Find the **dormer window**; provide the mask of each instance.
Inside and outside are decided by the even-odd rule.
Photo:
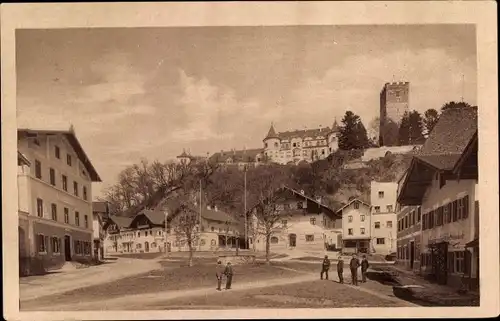
[[[359,203],[358,202],[354,202],[354,209],[359,209]]]

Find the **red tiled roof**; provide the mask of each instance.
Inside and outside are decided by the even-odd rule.
[[[255,162],[258,154],[263,152],[263,149],[259,148],[260,149],[233,150],[235,151],[223,151],[215,153],[209,159],[216,162],[221,163],[227,162],[226,161],[231,158],[233,162]]]
[[[318,136],[322,136],[326,137],[328,134],[332,132],[330,128],[326,127],[327,128],[319,128],[313,129],[299,130],[280,132],[278,133],[278,137],[282,140],[286,139],[289,140],[293,138],[303,138],[301,139],[308,137],[314,138]]]
[[[443,111],[433,129],[418,154],[419,155],[452,154],[460,154],[462,153],[477,129],[477,107],[468,107],[466,108],[452,108]]]

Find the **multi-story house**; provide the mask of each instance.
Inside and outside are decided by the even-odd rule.
[[[142,210],[134,217],[129,225],[129,229],[121,233],[121,241],[124,252],[142,252],[146,253],[151,252],[165,252],[165,221],[166,215],[164,212],[155,210]]]
[[[30,234],[29,228],[32,226],[29,222],[29,215],[31,199],[30,195],[29,182],[30,168],[31,164],[27,158],[23,154],[18,151],[17,155],[18,159],[18,170],[17,174],[18,192],[18,214],[19,224],[18,228],[19,248],[19,276],[25,276],[30,274],[32,270],[36,269],[33,265],[35,264],[34,260],[29,257],[32,251],[30,247],[33,237],[33,233]]]
[[[371,211],[370,213],[371,205],[359,199],[355,198],[337,210],[337,214],[342,216],[342,253],[370,253],[370,243]]]
[[[339,130],[336,120],[333,126],[324,128],[310,129],[281,132],[276,132],[272,124],[268,133],[263,141],[264,145],[264,156],[272,162],[282,164],[297,164],[302,161],[311,162],[325,158],[338,149],[338,136]]]
[[[396,211],[396,204],[398,183],[392,182],[379,182],[371,181],[371,197],[370,195],[372,211],[371,220],[371,229],[370,233],[371,239],[371,252],[384,255],[390,254],[396,251],[397,235],[397,229],[396,222],[397,218]]]
[[[104,242],[106,235],[104,227],[109,217],[109,206],[108,202],[104,201],[94,201],[93,204],[93,222],[94,252],[94,256],[96,260],[104,259]]]
[[[434,278],[438,283],[461,287],[467,284],[471,287],[477,287],[479,266],[478,222],[479,206],[476,202],[478,190],[477,173],[477,107],[444,110],[424,145],[419,155],[414,156],[401,187],[398,200],[402,206],[421,206],[422,219],[421,246],[421,272]]]
[[[418,206],[403,206],[397,214],[397,259],[398,265],[400,265],[406,269],[418,272],[420,269],[421,234],[421,208]]]
[[[68,130],[52,130],[18,129],[18,150],[31,165],[29,172],[26,165],[22,165],[18,177],[20,192],[20,198],[23,204],[23,221],[20,225],[20,233],[28,236],[28,251],[30,260],[39,261],[45,270],[62,266],[66,261],[77,260],[89,260],[92,256],[93,237],[92,214],[92,182],[101,182],[100,178],[77,138],[72,127]]]
[[[241,150],[237,150],[233,149],[230,151],[221,151],[213,154],[209,159],[210,161],[218,164],[224,166],[234,166],[239,169],[243,169],[247,166],[254,167],[266,161],[266,158],[263,153],[263,149],[246,149]]]
[[[110,215],[104,226],[104,228],[106,235],[104,243],[105,254],[112,254],[128,252],[132,252],[132,248],[128,241],[130,235],[126,234],[133,232],[130,226],[133,218],[127,217],[114,215]]]
[[[332,231],[339,232],[339,222],[340,216],[336,214],[334,210],[323,204],[320,198],[315,199],[305,195],[304,191],[297,191],[288,187],[283,187],[275,193],[279,196],[279,200],[276,205],[276,209],[283,218],[275,224],[270,240],[270,250],[276,252],[292,249],[323,251],[327,248],[330,238],[332,242],[338,242],[332,235]],[[258,251],[265,251],[266,244],[264,235],[260,234],[263,230],[262,222],[259,221],[258,207],[254,207],[249,210],[250,215],[249,222],[250,247]]]

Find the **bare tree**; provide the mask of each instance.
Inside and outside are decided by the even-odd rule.
[[[175,237],[181,246],[185,244],[187,245],[189,253],[188,266],[192,266],[195,247],[199,240],[200,232],[200,228],[199,214],[193,202],[189,198],[191,197],[183,197],[182,200],[176,208],[172,211],[173,219],[171,223],[173,225]]]
[[[276,230],[283,228],[282,222],[287,216],[282,210],[280,201],[283,201],[283,188],[289,181],[287,173],[282,166],[267,166],[257,168],[248,172],[249,176],[249,184],[252,197],[255,205],[251,208],[257,220],[253,225],[252,232],[257,235],[261,235],[265,238],[266,250],[266,263],[270,264],[270,244],[271,238]]]

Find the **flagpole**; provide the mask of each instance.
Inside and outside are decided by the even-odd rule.
[[[168,255],[168,231],[167,226],[168,212],[169,211],[165,210],[165,218],[164,227],[165,241],[164,246],[165,244],[165,255]]]

